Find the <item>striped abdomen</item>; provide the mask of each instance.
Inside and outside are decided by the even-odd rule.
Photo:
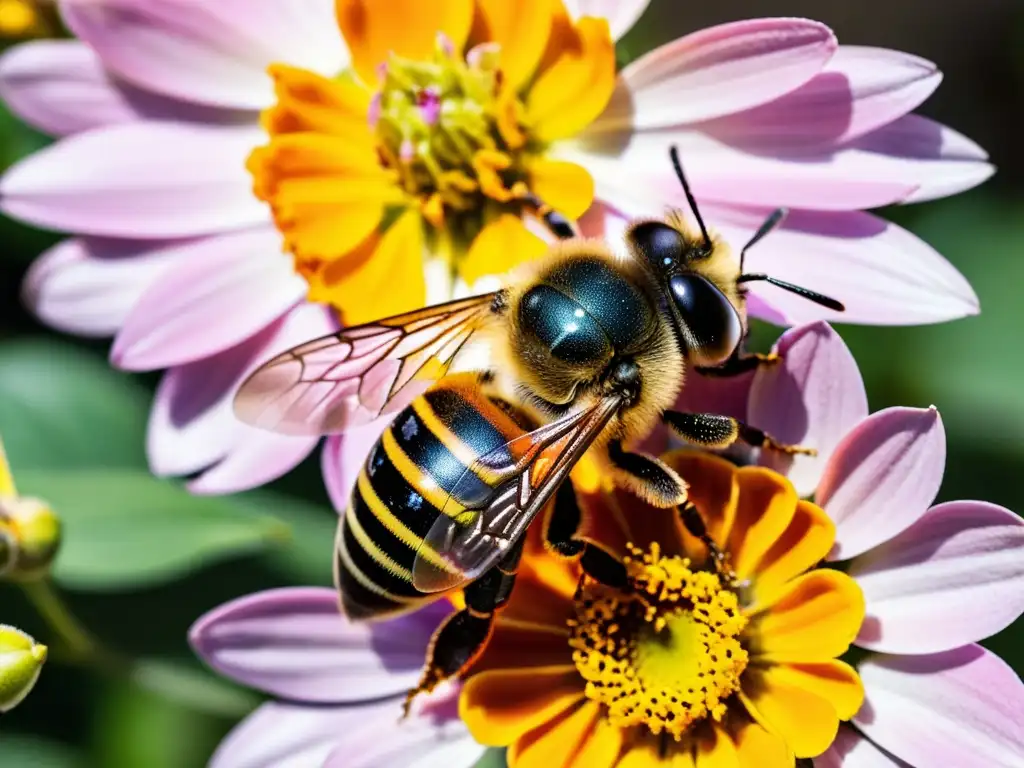
[[[444,507],[457,482],[460,496],[485,497],[492,488],[476,476],[464,478],[465,471],[475,459],[525,432],[510,416],[481,392],[476,374],[460,374],[444,378],[398,415],[376,444],[361,472],[340,526],[337,541],[337,584],[345,613],[352,618],[370,618],[410,609],[429,598],[412,585],[413,563],[422,542]],[[462,510],[458,503],[445,510],[450,513]],[[425,547],[423,557],[433,553]]]

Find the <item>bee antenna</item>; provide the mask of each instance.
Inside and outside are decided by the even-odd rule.
[[[742,273],[744,268],[745,256],[748,250],[766,236],[777,228],[788,214],[788,209],[784,208],[778,208],[769,215],[750,239],[744,246],[740,255],[740,272]]]
[[[670,157],[676,174],[680,182],[689,205],[697,221],[704,241],[705,247],[709,252],[713,249],[712,242],[707,229],[699,211],[696,201],[685,175],[680,160],[677,146],[673,145],[669,150]]]
[[[811,290],[769,276],[761,273],[741,274],[736,283],[742,283],[758,281],[765,281],[782,289],[798,295],[820,305],[838,312],[845,312],[845,306],[840,302],[832,298]]]

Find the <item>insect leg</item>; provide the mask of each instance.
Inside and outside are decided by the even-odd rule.
[[[582,523],[582,515],[571,480],[565,480],[556,493],[553,507],[546,524],[545,533],[545,544],[550,550],[566,558],[578,558],[585,574],[599,583],[618,588],[625,588],[628,582],[625,568],[622,563],[599,547],[576,537]]]
[[[689,503],[678,506],[679,518],[688,532],[703,543],[706,547],[718,573],[726,578],[730,583],[735,582],[735,576],[728,562],[728,557],[712,538],[707,530],[704,520],[695,506]]]
[[[709,377],[724,378],[738,376],[757,369],[762,366],[770,366],[777,363],[782,359],[775,353],[764,354],[758,353],[749,353],[738,349],[721,365],[713,367],[707,367],[697,366],[696,370],[701,374]]]
[[[493,629],[494,616],[507,602],[512,592],[522,551],[522,540],[514,545],[495,566],[464,589],[466,607],[448,617],[435,631],[428,648],[424,671],[417,686],[408,692],[404,705],[405,715],[417,694],[429,692],[442,682],[461,673],[473,664],[485,648]]]
[[[543,222],[548,229],[559,239],[568,239],[578,236],[575,226],[564,216],[545,203],[535,195],[529,194],[522,199]]]
[[[816,449],[784,444],[779,442],[763,431],[731,417],[721,415],[672,411],[665,411],[662,416],[664,422],[677,434],[692,443],[707,448],[726,448],[738,441],[742,441],[754,447],[772,450],[791,455],[816,455]]]
[[[647,455],[624,450],[620,441],[614,440],[609,443],[608,454],[618,483],[655,507],[669,508],[682,503],[687,498],[686,484],[673,470],[658,459]]]

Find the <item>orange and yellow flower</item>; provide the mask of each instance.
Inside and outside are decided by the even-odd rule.
[[[727,556],[727,573],[710,566],[707,548],[684,529],[673,511],[652,508],[621,491],[586,494],[581,500],[587,513],[587,537],[624,562],[632,589],[628,594],[582,578],[579,566],[545,551],[533,536],[510,603],[499,617],[493,638],[468,678],[461,699],[461,714],[474,736],[485,745],[508,746],[510,768],[644,768],[658,766],[709,768],[781,768],[823,753],[835,738],[840,721],[850,719],[863,703],[863,689],[855,669],[837,658],[848,650],[864,619],[864,601],[856,582],[839,571],[815,568],[833,545],[834,525],[817,505],[800,500],[787,479],[764,468],[738,468],[717,457],[676,451],[663,458],[691,482],[690,495],[714,539]]]
[[[471,284],[484,275],[502,272],[543,252],[544,242],[526,229],[522,217],[534,195],[571,218],[579,217],[593,201],[594,187],[590,175],[578,165],[545,157],[547,143],[577,134],[603,111],[615,86],[615,51],[607,20],[585,17],[573,22],[559,0],[508,3],[504,0],[397,0],[385,3],[362,0],[337,0],[337,20],[351,55],[351,68],[334,79],[283,64],[271,66],[278,102],[262,115],[271,142],[252,153],[249,163],[257,196],[269,203],[299,272],[309,281],[309,299],[341,308],[348,324],[421,306],[426,297],[423,263],[425,249],[440,256],[451,276]]]

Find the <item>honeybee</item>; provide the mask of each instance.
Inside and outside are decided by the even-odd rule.
[[[361,471],[336,539],[335,577],[344,613],[355,619],[373,619],[409,610],[449,591],[463,588],[466,606],[441,625],[431,645],[423,678],[412,696],[467,668],[485,647],[495,614],[510,596],[526,530],[543,510],[545,544],[564,556],[579,558],[585,573],[607,584],[624,584],[624,568],[600,549],[577,537],[582,521],[570,483],[562,484],[577,461],[590,449],[620,484],[658,507],[676,507],[684,524],[717,553],[695,509],[686,503],[686,482],[658,459],[623,448],[630,439],[644,436],[659,420],[696,445],[720,449],[740,440],[759,447],[790,452],[804,449],[782,445],[757,429],[726,416],[672,411],[689,366],[721,376],[746,372],[769,359],[741,351],[746,329],[745,284],[762,279],[840,312],[843,304],[821,294],[743,269],[745,251],[777,226],[785,212],[771,214],[735,260],[727,244],[707,230],[673,147],[670,155],[695,221],[695,227],[679,211],[630,223],[625,238],[629,258],[618,258],[604,242],[577,237],[569,221],[535,200],[535,212],[558,238],[547,254],[495,292],[442,304],[341,331],[301,345],[267,362],[240,387],[235,410],[248,423],[287,433],[318,434],[339,431],[397,412]],[[487,371],[445,375],[471,339],[483,339],[493,355]]]

